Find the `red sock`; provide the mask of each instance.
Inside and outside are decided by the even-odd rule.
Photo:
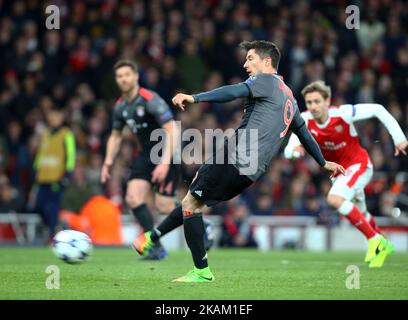
[[[367,221],[364,216],[356,206],[354,206],[351,212],[346,216],[347,218],[350,222],[352,224],[358,229],[365,235],[367,239],[369,239],[376,235],[377,233],[373,227]]]
[[[384,235],[381,231],[377,224],[376,223],[376,222],[373,216],[371,214],[369,220],[370,221],[368,221],[372,228],[378,233],[382,235]]]

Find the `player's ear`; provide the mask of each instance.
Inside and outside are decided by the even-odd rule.
[[[266,64],[267,67],[272,67],[272,58],[271,57],[267,57],[265,58]]]

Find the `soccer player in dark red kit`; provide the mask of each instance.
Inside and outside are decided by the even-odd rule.
[[[364,189],[371,179],[373,172],[373,166],[366,150],[361,146],[354,122],[376,117],[386,128],[391,135],[395,145],[395,155],[406,154],[408,143],[407,139],[397,122],[392,116],[382,105],[370,103],[358,104],[346,104],[338,107],[330,105],[331,93],[331,88],[322,81],[316,81],[303,88],[302,93],[308,110],[301,114],[308,128],[318,143],[326,159],[336,161],[346,169],[346,175],[335,177],[327,198],[328,203],[344,216],[358,229],[363,233],[368,240],[369,244],[365,260],[371,268],[382,267],[386,258],[395,250],[392,243],[384,238],[376,224],[375,220],[367,210]],[[305,154],[297,137],[292,135],[285,150],[285,157],[290,158],[297,158]]]

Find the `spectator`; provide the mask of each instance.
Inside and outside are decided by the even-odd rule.
[[[256,241],[254,240],[252,227],[249,223],[248,218],[249,214],[248,209],[244,204],[245,203],[235,203],[225,215],[223,219],[222,234],[219,245],[222,247],[226,246],[229,247],[256,247],[257,245]]]
[[[79,212],[82,206],[93,196],[99,193],[93,187],[92,181],[88,180],[86,176],[86,168],[82,166],[77,165],[74,170],[72,176],[72,180],[70,184],[65,188],[61,203],[61,207],[67,210],[74,212]]]
[[[8,179],[5,175],[0,175],[0,213],[16,212],[20,212],[23,208],[23,200],[17,189],[11,186]]]
[[[382,38],[386,31],[384,24],[377,19],[376,13],[373,9],[369,9],[367,13],[367,17],[362,21],[359,29],[357,29],[357,35],[360,47],[364,50],[367,49],[371,49],[375,42]]]
[[[28,184],[29,184],[29,168],[31,159],[28,152],[28,149],[25,143],[25,139],[23,137],[23,128],[21,123],[17,120],[13,120],[8,123],[7,130],[6,148],[7,160],[6,172],[10,180],[12,185],[20,191],[27,192],[29,188]]]
[[[177,66],[182,87],[186,89],[189,92],[196,92],[200,90],[203,86],[204,81],[207,73],[206,70],[206,66],[201,58],[200,60],[198,44],[194,39],[189,39],[185,41],[183,53],[180,57],[178,61]]]

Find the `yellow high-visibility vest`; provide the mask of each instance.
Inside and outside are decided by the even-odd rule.
[[[53,134],[48,128],[43,134],[35,163],[35,168],[37,172],[36,177],[36,182],[44,184],[57,182],[62,179],[66,171],[72,171],[75,161],[75,145],[73,142],[73,132],[66,127],[63,127]],[[71,160],[73,156],[74,160]]]

